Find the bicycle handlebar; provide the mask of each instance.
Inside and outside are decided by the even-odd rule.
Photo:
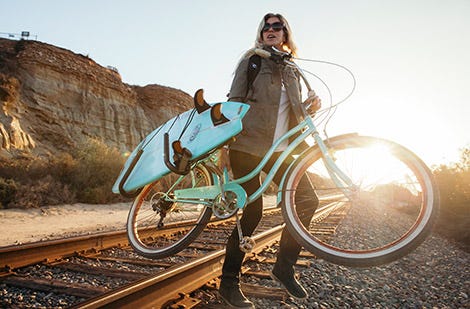
[[[272,46],[273,52],[270,52],[266,50],[255,48],[254,53],[264,58],[270,59],[279,64],[281,63],[285,63],[291,59],[292,55],[289,53],[283,52],[273,47]]]
[[[293,57],[292,54],[278,50],[272,46],[273,52],[270,52],[266,50],[257,48],[254,49],[254,53],[264,58],[272,60],[277,63],[283,63],[295,69],[300,75],[306,86],[308,91],[312,91],[312,89],[307,79],[302,70],[297,64],[292,61],[291,61]]]

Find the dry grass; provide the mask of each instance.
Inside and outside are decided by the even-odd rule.
[[[52,158],[47,159],[38,157],[30,158],[24,158],[15,161],[1,162],[0,167],[0,202],[2,208],[27,208],[78,202],[89,203],[108,203],[122,201],[121,197],[112,193],[111,188],[125,160],[117,150],[110,148],[100,141],[95,139],[88,139],[82,143],[71,153],[62,153]]]

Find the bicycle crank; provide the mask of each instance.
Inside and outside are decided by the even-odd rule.
[[[255,243],[254,239],[248,236],[243,236],[243,233],[238,213],[236,213],[236,223],[239,239],[239,248],[242,252],[246,253],[250,253],[253,249],[255,245]]]
[[[238,210],[237,203],[237,198],[236,193],[230,191],[226,191],[222,194],[219,194],[216,198],[212,206],[213,214],[217,217],[221,219],[225,219],[230,217],[235,214]]]

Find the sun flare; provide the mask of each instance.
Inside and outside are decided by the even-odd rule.
[[[398,153],[394,153],[392,149],[381,143],[376,143],[368,147],[354,148],[349,148],[346,150],[339,150],[328,153],[339,168],[339,169],[346,173],[347,175],[355,185],[366,191],[372,191],[382,186],[392,185],[401,187],[416,195],[420,190],[420,186],[419,182],[405,163],[407,158],[396,159],[401,155]],[[329,173],[322,160],[319,160],[309,168],[308,171],[323,178],[330,178]]]

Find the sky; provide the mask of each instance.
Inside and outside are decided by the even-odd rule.
[[[422,158],[430,166],[458,161],[460,149],[470,146],[470,0],[320,0],[290,1],[244,0],[232,1],[210,0],[139,1],[107,0],[96,1],[88,0],[73,1],[53,0],[0,0],[0,37],[30,31],[30,38],[67,49],[88,56],[101,65],[117,68],[124,82],[133,85],[159,84],[182,90],[192,95],[198,88],[203,88],[207,102],[225,102],[237,63],[243,52],[253,46],[258,25],[267,12],[280,13],[286,17],[292,29],[299,57],[336,63],[346,67],[353,73],[357,84],[351,97],[339,106],[326,129],[329,136],[353,132],[387,138],[406,146]],[[347,72],[338,67],[321,63],[298,61],[301,66],[322,79],[311,77],[310,82],[322,99],[325,108],[330,102],[325,82],[331,91],[333,104],[340,101],[352,90],[353,80]]]

